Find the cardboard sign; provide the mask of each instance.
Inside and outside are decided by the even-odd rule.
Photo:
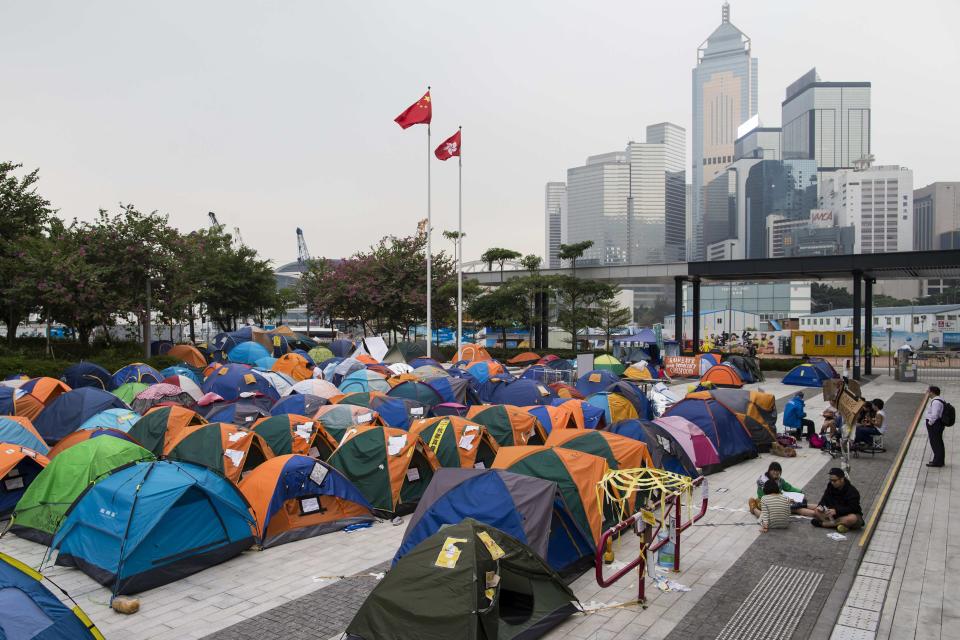
[[[697,357],[683,356],[666,356],[664,359],[664,367],[668,376],[673,377],[699,377],[699,362]]]

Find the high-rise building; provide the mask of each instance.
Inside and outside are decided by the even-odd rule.
[[[871,149],[871,82],[822,82],[814,67],[787,88],[785,99],[782,103],[782,155],[785,160],[800,159],[816,160],[821,186],[825,174],[858,166],[859,161],[869,165]]]
[[[751,128],[735,141],[734,161],[746,158],[769,160],[781,160],[781,139],[782,129],[778,127],[764,127],[759,125],[759,120],[756,126]]]
[[[826,177],[821,189],[822,208],[833,210],[837,226],[853,226],[855,230],[853,253],[886,253],[912,250],[914,245],[913,234],[913,177],[910,168],[895,166],[876,166],[858,170],[839,170]]]
[[[567,193],[566,182],[548,182],[545,187],[545,221],[546,239],[544,260],[547,268],[555,269],[561,266],[559,257],[560,245],[564,243],[567,212]]]
[[[567,192],[567,241],[571,243],[592,240],[594,244],[577,264],[648,264],[683,260],[685,252],[685,227],[686,199],[684,158],[685,146],[685,129],[671,123],[661,123],[647,127],[647,142],[629,142],[626,150],[589,157],[585,166],[568,169]]]
[[[694,259],[703,260],[705,248],[703,234],[703,188],[724,171],[734,158],[738,127],[757,113],[758,59],[751,56],[751,40],[731,23],[729,3],[724,2],[722,9],[722,22],[697,50],[697,65],[692,71],[693,103],[692,144],[693,228],[688,230],[692,240]]]
[[[914,191],[913,196],[914,226],[914,250],[959,249],[957,242],[960,232],[960,182],[936,182]]]

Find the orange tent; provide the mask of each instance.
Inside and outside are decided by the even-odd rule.
[[[169,449],[170,443],[180,438],[181,434],[207,424],[206,420],[194,411],[181,406],[159,406],[151,409],[127,431],[130,437],[158,457]]]
[[[281,414],[258,420],[251,429],[262,436],[275,455],[297,454],[326,459],[338,445],[337,440],[327,432],[319,420],[295,414]]]
[[[454,356],[453,362],[467,361],[471,362],[478,361],[488,361],[493,359],[484,346],[477,344],[462,344],[460,351]]]
[[[559,398],[570,398],[583,400],[587,397],[573,386],[562,382],[557,382],[547,385]]]
[[[366,365],[374,365],[379,364],[377,360],[371,356],[365,353],[362,353],[351,356],[356,360]]]
[[[249,473],[240,481],[239,488],[250,505],[256,520],[260,546],[264,548],[340,530],[352,524],[376,520],[363,496],[343,474],[326,463],[304,456],[291,454],[276,457],[268,460]]]
[[[179,344],[174,346],[164,355],[178,359],[195,368],[204,368],[208,365],[206,359],[200,351],[194,346],[186,344]]]
[[[45,454],[49,451],[45,441],[33,425],[30,419],[20,416],[5,415],[7,416],[0,416],[0,422],[6,422],[2,431],[0,431],[0,442],[6,442],[9,444],[22,444],[27,447],[36,450],[40,453]],[[30,435],[21,437],[20,430]],[[17,424],[12,426],[7,420]],[[3,434],[13,434],[8,437]],[[8,432],[6,428],[13,430]]]
[[[313,378],[312,371],[307,360],[302,355],[290,352],[281,356],[273,363],[271,370],[286,374],[294,379],[295,382]]]
[[[719,387],[742,387],[744,383],[737,371],[732,367],[721,364],[712,366],[700,379],[700,382],[710,382]]]
[[[559,429],[563,430],[568,429],[584,429],[581,411],[581,419],[578,424],[573,406],[565,403],[556,406],[550,405],[534,405],[522,407],[523,410],[538,418],[543,423],[544,419],[536,414],[542,412],[546,413],[551,426],[550,431]]]
[[[566,429],[553,431],[547,439],[546,446],[561,447],[580,451],[605,458],[611,468],[622,469],[631,469],[643,467],[654,467],[654,463],[646,445],[642,442],[626,436],[599,430],[574,430]]]
[[[20,387],[21,390],[29,393],[38,399],[42,403],[47,406],[61,394],[73,390],[66,383],[60,380],[49,377],[40,377],[29,380]]]
[[[495,458],[498,446],[484,426],[458,416],[442,416],[415,421],[410,426],[409,433],[420,437],[435,454],[441,466],[446,467],[478,468],[489,468]]]
[[[27,447],[5,443],[0,443],[0,484],[3,488],[0,492],[0,516],[5,516],[12,512],[17,502],[23,495],[29,485],[49,463],[48,458],[41,454]]]
[[[541,356],[531,351],[527,351],[519,354],[507,360],[508,364],[521,366],[532,364],[540,360]]]
[[[222,473],[226,478],[235,483],[239,482],[242,475],[252,470],[273,456],[273,452],[258,433],[241,429],[231,424],[221,423],[210,423],[183,431],[168,443],[163,452],[165,458],[198,464]]]
[[[472,421],[485,426],[499,446],[508,446],[534,444],[543,444],[547,437],[542,425],[536,417],[528,413],[522,408],[510,405],[476,405],[469,408],[466,418]]]

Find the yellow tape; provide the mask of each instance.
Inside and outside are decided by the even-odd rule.
[[[689,477],[654,468],[643,467],[634,469],[609,470],[596,487],[598,506],[602,513],[604,503],[608,501],[615,507],[619,522],[626,519],[634,512],[630,505],[636,493],[659,490],[664,498],[672,496],[692,495],[693,480]],[[660,501],[661,522],[666,522],[666,499]],[[688,510],[690,505],[688,500]]]
[[[429,448],[436,453],[437,452],[441,441],[446,429],[450,423],[450,419],[445,418],[439,422],[428,444]]]

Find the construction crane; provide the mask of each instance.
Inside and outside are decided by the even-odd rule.
[[[245,246],[245,244],[242,237],[241,232],[239,227],[234,227],[234,237],[235,245],[239,247]]]
[[[210,211],[208,214],[209,219],[211,228],[219,227],[220,225],[214,212]]]
[[[307,263],[311,259],[305,240],[302,228],[297,228],[296,231],[298,251],[298,262],[303,265]]]

